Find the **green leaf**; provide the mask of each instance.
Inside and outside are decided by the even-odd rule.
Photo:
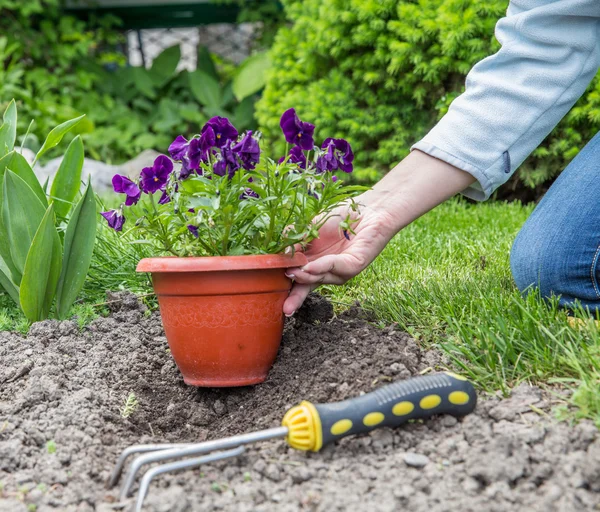
[[[34,163],[45,153],[52,148],[59,144],[65,134],[69,131],[81,121],[85,116],[83,115],[65,122],[59,125],[52,130],[48,135],[41,148],[36,155]]]
[[[96,205],[95,194],[89,181],[85,193],[76,206],[71,217],[66,231],[64,243],[64,253],[62,263],[62,272],[58,284],[56,310],[58,318],[64,319],[82,288],[90,266],[96,237]]]
[[[48,204],[45,192],[39,182],[37,177],[26,159],[18,152],[13,150],[2,158],[0,160],[0,182],[3,181],[4,173],[7,168],[23,179],[31,188],[38,197],[46,209]]]
[[[17,120],[17,112],[15,100],[13,99],[9,104],[4,113],[3,118],[3,123],[0,129],[0,157],[13,150],[16,138]]]
[[[194,96],[203,106],[217,108],[222,104],[222,92],[219,82],[213,77],[203,71],[197,70],[189,74],[189,82],[190,88]]]
[[[181,49],[179,43],[163,50],[153,61],[150,70],[151,75],[155,78],[155,83],[158,87],[162,87],[166,82],[174,76],[181,57]]]
[[[27,256],[34,236],[44,216],[45,207],[27,183],[12,171],[7,170],[4,177],[2,209],[2,221],[6,231],[6,241],[9,247],[12,260],[17,271],[22,274],[24,269]]]
[[[0,260],[0,287],[4,289],[9,295],[18,305],[20,304],[19,297],[19,288],[17,284],[10,278],[10,271],[1,258]]]
[[[266,81],[266,73],[271,65],[269,56],[267,52],[261,52],[247,58],[239,67],[233,81],[233,92],[239,102],[264,88]]]
[[[156,93],[154,89],[154,84],[151,76],[147,70],[142,67],[133,67],[132,70],[133,81],[138,91],[145,96],[153,100],[156,96]]]
[[[209,75],[213,78],[219,83],[220,79],[213,59],[211,54],[206,46],[198,46],[197,64],[196,69],[201,71]]]
[[[57,216],[65,218],[72,207],[72,203],[76,196],[81,186],[81,176],[84,160],[84,150],[81,137],[78,134],[69,145],[52,184],[50,196],[54,204],[54,209]]]
[[[240,130],[244,130],[250,128],[252,128],[255,123],[254,112],[255,114],[255,99],[252,97],[247,97],[237,105],[234,111],[235,126]]]
[[[50,205],[46,211],[33,239],[26,261],[20,288],[20,301],[21,307],[26,317],[33,322],[45,319],[48,317],[61,271],[61,254],[62,250],[59,236],[55,227],[55,219],[53,205]]]

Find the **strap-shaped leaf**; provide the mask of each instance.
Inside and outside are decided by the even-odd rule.
[[[0,160],[0,180],[3,180],[4,173],[7,168],[23,179],[31,188],[41,201],[45,208],[47,207],[48,203],[45,193],[37,177],[26,159],[19,153],[13,150],[2,158]]]
[[[196,98],[203,106],[216,108],[220,106],[222,102],[222,94],[221,87],[217,80],[208,74],[199,70],[197,70],[189,74],[189,83],[191,91]]]
[[[42,146],[36,155],[34,163],[45,153],[52,148],[59,144],[65,134],[69,131],[81,121],[85,116],[83,115],[76,118],[67,121],[59,125],[52,130],[48,135]]]
[[[31,322],[47,319],[54,298],[61,270],[62,260],[61,256],[62,250],[60,239],[55,226],[55,216],[52,204],[46,211],[32,242],[27,258],[20,288],[20,304],[25,315]]]
[[[19,288],[17,284],[15,284],[9,276],[10,272],[1,259],[0,262],[0,288],[4,289],[19,306]]]
[[[95,194],[89,181],[85,192],[73,211],[65,234],[62,270],[57,290],[56,312],[59,318],[66,318],[72,305],[83,286],[91,262],[96,235],[97,219]]]
[[[266,81],[266,74],[271,65],[270,59],[267,52],[261,52],[247,58],[240,66],[237,71],[236,75],[233,80],[233,91],[239,102],[264,88]]]
[[[3,123],[0,127],[0,157],[13,150],[16,138],[17,120],[17,111],[14,98],[9,104],[3,115]]]
[[[73,140],[68,147],[52,184],[50,195],[53,202],[56,215],[65,218],[72,207],[72,203],[76,196],[80,188],[81,182],[81,176],[84,160],[84,150],[81,137],[78,135]]]
[[[2,208],[2,222],[6,230],[7,238],[13,263],[18,272],[22,275],[26,259],[35,234],[44,215],[45,208],[31,188],[24,180],[8,169],[4,177]]]

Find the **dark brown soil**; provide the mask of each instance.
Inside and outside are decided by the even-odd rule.
[[[81,333],[73,322],[46,321],[33,325],[27,337],[0,332],[0,511],[84,511],[121,509],[116,491],[107,491],[103,486],[121,449],[130,444],[142,442],[194,442],[278,425],[287,409],[300,401],[327,402],[347,398],[430,369],[442,369],[445,363],[437,351],[423,351],[413,339],[392,327],[381,329],[367,322],[358,307],[334,319],[331,306],[317,296],[287,324],[280,353],[267,382],[251,388],[210,390],[187,387],[170,356],[158,314],[149,314],[132,298],[124,295],[109,318],[98,319]],[[592,510],[600,501],[600,444],[595,427],[587,422],[570,428],[532,410],[549,412],[551,404],[539,389],[522,386],[510,400],[482,399],[476,413],[461,421],[445,416],[393,430],[383,428],[363,437],[347,439],[316,454],[297,453],[280,440],[259,444],[237,459],[159,478],[152,486],[145,510],[166,511],[219,510],[243,511],[352,510],[364,509],[385,511],[403,508],[413,511],[491,510]],[[124,401],[132,391],[140,404],[127,419],[122,416]]]

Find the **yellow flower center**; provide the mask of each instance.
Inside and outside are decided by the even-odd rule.
[[[217,134],[216,137],[218,139],[222,138],[221,137],[221,134]]]
[[[158,182],[159,180],[156,176],[154,179],[155,182]]]
[[[300,133],[298,133],[298,138],[301,138],[302,134]]]

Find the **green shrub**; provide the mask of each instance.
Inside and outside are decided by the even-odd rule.
[[[291,25],[280,28],[271,51],[272,65],[263,96],[257,107],[257,118],[267,137],[273,141],[278,131],[278,114],[290,106],[296,107],[301,117],[310,118],[322,130],[348,139],[355,150],[357,167],[373,167],[385,173],[409,152],[410,145],[420,139],[443,116],[452,100],[463,91],[465,76],[474,64],[500,48],[493,35],[495,23],[505,13],[507,0],[422,0],[418,2],[406,0],[283,0],[285,10]],[[600,82],[597,78],[591,86],[592,93],[582,100],[523,166],[519,179],[532,188],[557,175],[578,150],[600,127]]]
[[[118,50],[123,47],[124,37],[118,30],[119,20],[111,16],[83,21],[62,13],[59,8],[60,0],[34,0],[27,2],[0,0],[0,109],[5,109],[11,98],[15,97],[20,111],[20,133],[25,133],[28,127],[21,119],[35,119],[25,144],[36,153],[45,135],[53,126],[85,113],[86,117],[76,128],[72,134],[82,134],[90,157],[112,163],[127,160],[150,148],[161,150],[179,133],[195,132],[210,116],[220,115],[232,118],[241,128],[255,128],[254,105],[258,91],[264,86],[263,69],[269,62],[258,52],[238,67],[214,57],[203,48],[199,48],[199,72],[176,71],[180,57],[180,48],[176,46],[166,49],[154,61],[151,69],[127,66],[126,57]],[[244,69],[251,80],[243,79],[239,87],[234,87],[235,79]],[[47,156],[57,156],[51,151]]]

